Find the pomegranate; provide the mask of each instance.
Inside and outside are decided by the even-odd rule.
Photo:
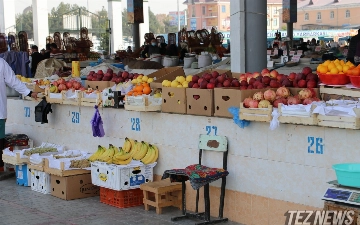
[[[258,108],[267,108],[272,104],[267,100],[261,100],[258,105]]]
[[[57,83],[60,84],[64,84],[67,82],[62,78],[61,78],[57,80]]]
[[[290,95],[290,93],[289,89],[288,89],[285,87],[281,87],[277,89],[276,94],[278,96],[280,96],[286,98]]]
[[[78,82],[73,82],[73,88],[76,88],[74,89],[79,90],[81,88],[81,84]]]
[[[280,97],[274,101],[273,106],[276,108],[278,108],[278,106],[280,103],[286,105],[287,105],[287,100],[284,98],[282,97]]]
[[[51,83],[55,86],[58,86],[59,85],[57,81],[55,81]]]
[[[253,99],[257,101],[265,100],[264,99],[264,94],[261,92],[257,92],[253,95]]]
[[[299,88],[305,88],[307,86],[307,82],[304,80],[299,80],[297,84]]]
[[[272,102],[275,100],[276,96],[276,95],[275,91],[274,91],[270,89],[264,92],[264,99],[269,101]]]
[[[191,88],[193,87],[194,83],[195,82],[191,81],[188,83],[188,87]]]
[[[314,80],[309,80],[306,85],[306,87],[311,88],[316,88],[317,86],[317,82]]]
[[[249,90],[250,89],[254,89],[254,86],[252,85],[250,85],[246,88]]]
[[[73,86],[73,82],[71,81],[67,82],[66,85],[67,89],[71,89]]]
[[[59,92],[64,91],[62,90],[67,90],[67,88],[65,84],[59,84],[58,88]]]
[[[250,101],[254,100],[250,97],[246,98],[245,97],[243,104],[243,105],[245,108],[249,108],[251,106],[249,105]]]
[[[291,97],[288,97],[287,101],[288,105],[294,105],[301,104],[301,103],[300,99],[294,96],[295,97],[289,96]]]
[[[219,83],[223,83],[224,82],[226,78],[223,76],[219,76],[218,75],[217,80]]]
[[[249,101],[249,108],[258,108],[258,101],[254,100],[250,100],[252,101]]]
[[[309,105],[313,102],[315,101],[311,98],[308,98],[303,100],[303,105]]]
[[[313,96],[312,97],[312,92],[308,89],[302,89],[299,93],[299,99],[303,100],[308,98],[312,98]]]

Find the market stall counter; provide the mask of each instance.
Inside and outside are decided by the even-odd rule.
[[[158,163],[154,170],[154,180],[160,180],[162,175],[166,170],[185,167],[198,162],[198,140],[200,134],[227,136],[229,143],[228,168],[229,174],[227,178],[224,212],[224,218],[244,224],[254,224],[258,225],[271,224],[283,224],[285,220],[285,212],[289,210],[314,210],[322,208],[325,203],[321,199],[325,190],[329,187],[328,181],[336,180],[335,172],[331,168],[333,164],[348,162],[353,162],[358,150],[358,131],[356,130],[286,124],[282,124],[275,130],[269,130],[269,123],[261,122],[251,122],[249,126],[242,129],[229,118],[223,118],[150,112],[139,112],[110,108],[99,108],[104,124],[105,135],[102,139],[93,137],[92,128],[90,123],[95,108],[64,105],[52,105],[53,113],[48,115],[49,124],[42,124],[34,122],[34,110],[36,102],[13,99],[8,99],[8,111],[10,115],[6,125],[6,131],[13,133],[27,133],[36,145],[43,142],[54,143],[76,149],[92,152],[96,151],[98,145],[107,145],[111,143],[117,146],[122,146],[126,137],[149,142],[155,144],[160,151]],[[203,165],[220,168],[222,164],[217,155],[210,152],[203,156]],[[187,210],[195,211],[196,192],[187,183]],[[220,196],[220,181],[210,183],[210,196]],[[217,216],[218,212],[219,198],[213,198],[211,216]],[[24,114],[24,107],[30,107],[30,114]],[[200,200],[200,211],[204,210],[204,202]],[[204,195],[200,190],[200,196]]]

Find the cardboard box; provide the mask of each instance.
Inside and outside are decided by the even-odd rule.
[[[103,90],[106,88],[110,87],[110,82],[108,81],[87,81],[86,79],[85,84],[85,88],[89,88],[89,87],[93,89],[97,89],[102,91]]]
[[[169,68],[164,68],[157,71],[153,73],[148,75],[149,78],[154,78],[154,82],[150,83],[151,88],[162,88],[162,81],[166,80],[170,80],[170,81],[174,80],[177,76],[185,76],[185,73],[182,67],[167,67]]]
[[[214,112],[214,90],[212,89],[204,89],[186,88],[187,108],[187,114],[194,115],[209,116],[213,116]],[[193,98],[198,96],[198,99]]]
[[[242,92],[243,91],[238,88],[215,88],[214,91],[214,116],[219,117],[233,118],[233,115],[227,110],[231,107],[239,107],[241,94]]]
[[[78,175],[66,177],[62,177],[51,175],[51,195],[65,200],[70,200],[90,197],[99,195],[99,187],[92,184],[91,179],[91,174],[82,174]]]
[[[186,97],[186,88],[181,88],[163,87],[162,92],[163,103],[162,104],[162,112],[170,113],[185,114],[186,114],[187,110]]]

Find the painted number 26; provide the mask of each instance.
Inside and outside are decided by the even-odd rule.
[[[131,118],[131,125],[132,123],[131,129],[134,131],[140,131],[140,119],[138,118]]]
[[[308,149],[308,153],[312,154],[316,153],[317,154],[323,154],[324,148],[323,140],[324,139],[320,138],[311,137],[309,135],[308,140],[308,145],[309,143]],[[314,152],[313,148],[315,144],[315,150]]]

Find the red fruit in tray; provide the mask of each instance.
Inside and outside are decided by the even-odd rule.
[[[306,76],[311,73],[312,73],[312,69],[309,67],[304,67],[302,71],[302,73]]]
[[[246,86],[240,86],[240,90],[247,90],[249,88]]]
[[[291,81],[295,80],[296,76],[296,73],[290,73],[288,77],[289,80]]]
[[[311,73],[306,76],[306,81],[312,80],[317,81],[318,80],[318,76],[315,74]]]
[[[216,78],[220,75],[219,74],[217,71],[213,71],[212,73],[212,77],[215,78]]]
[[[239,87],[240,85],[239,81],[235,79],[231,82],[231,86],[234,87]]]
[[[125,79],[129,77],[129,73],[126,71],[125,71],[120,75]]]
[[[261,75],[260,75],[255,79],[257,80],[261,82],[262,82],[262,80],[263,76]]]
[[[215,84],[213,83],[208,83],[207,85],[207,89],[214,89],[215,88]]]
[[[254,86],[252,85],[250,85],[246,88],[249,90],[250,89],[254,89]]]
[[[194,83],[195,82],[191,81],[188,83],[188,87],[191,88],[193,87]]]
[[[209,83],[205,80],[203,80],[200,85],[201,90],[202,89],[206,89],[208,84]]]
[[[298,83],[297,82],[299,88],[305,88],[307,86],[307,82],[304,80],[299,80]]]
[[[224,86],[223,85],[222,83],[217,83],[216,87],[220,88]]]
[[[217,79],[218,83],[224,84],[222,83],[227,79],[223,76],[218,76]]]
[[[264,76],[269,76],[270,75],[270,71],[268,69],[264,69],[261,71],[261,75]]]
[[[277,81],[273,80],[271,80],[270,83],[270,87],[273,88],[278,88],[280,85]]]
[[[200,87],[198,83],[194,83],[192,87],[193,88],[199,88]]]
[[[240,82],[241,87],[242,86],[248,86],[248,85],[247,81],[243,80]],[[254,78],[254,80],[255,80],[255,79]]]
[[[269,84],[271,80],[270,77],[266,76],[265,75],[262,79],[262,83],[268,85]]]
[[[291,84],[290,80],[286,79],[282,82],[282,86],[288,87],[292,87],[292,82]]]
[[[209,82],[212,77],[212,75],[208,74],[206,74],[203,76],[206,81]]]
[[[229,80],[225,80],[223,83],[223,86],[226,87],[230,87],[231,86],[231,82]]]
[[[214,84],[215,86],[217,83],[217,79],[215,78],[211,78],[209,82],[210,83]]]
[[[100,70],[96,73],[99,74],[104,74],[102,70]]]
[[[254,85],[255,81],[256,83],[256,78],[250,78],[249,83],[249,85]]]
[[[192,77],[192,81],[195,83],[197,83],[199,79],[199,76],[197,75],[195,75]]]
[[[314,80],[309,80],[307,83],[306,87],[309,88],[316,88],[317,86],[317,82]]]
[[[199,78],[197,83],[200,85],[204,80],[204,78]]]
[[[298,81],[307,79],[306,78],[306,76],[304,74],[300,73],[299,72],[296,76],[296,80]]]

